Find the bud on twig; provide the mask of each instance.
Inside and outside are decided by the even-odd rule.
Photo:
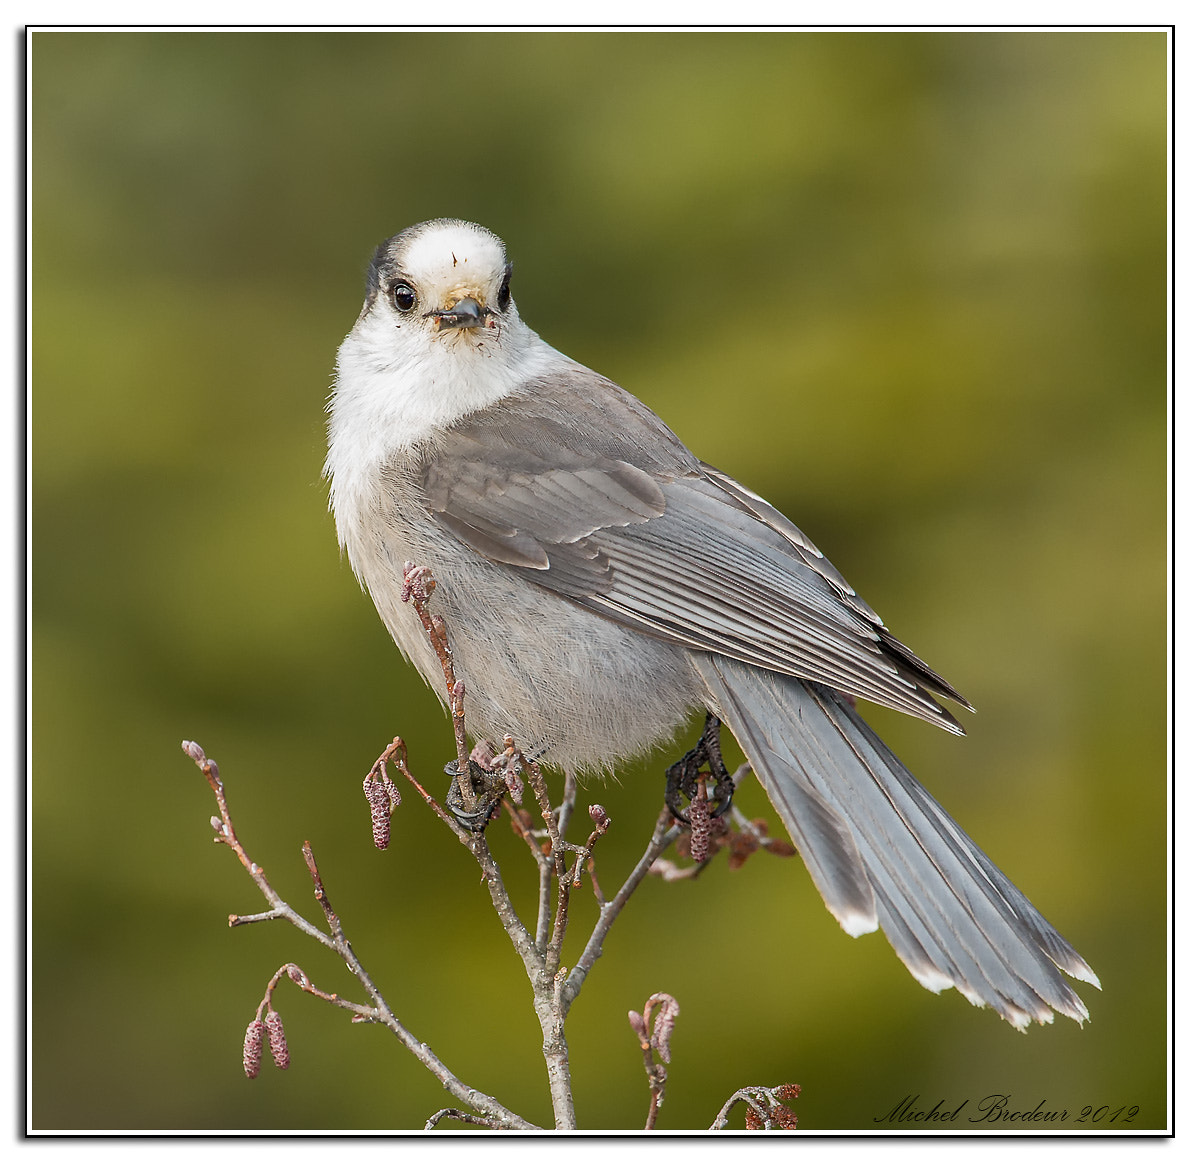
[[[414,598],[419,602],[426,602],[436,587],[436,583],[430,570],[422,566],[418,566],[411,562],[405,562],[401,595],[401,600],[406,602]]]
[[[284,967],[288,977],[296,984],[305,990],[311,985],[308,978],[301,968],[293,963],[289,963]]]
[[[655,1018],[653,1032],[650,1041],[651,1047],[665,1063],[670,1063],[670,1041],[679,1011],[679,1003],[669,994],[656,995],[661,1001],[661,1007]]]
[[[504,769],[503,777],[505,785],[512,801],[515,805],[520,806],[523,800],[524,785],[519,772],[515,766],[509,766]]]

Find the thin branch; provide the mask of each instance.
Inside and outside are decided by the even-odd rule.
[[[479,865],[494,908],[524,966],[533,990],[535,1011],[543,1032],[543,1053],[546,1064],[557,1129],[573,1129],[575,1125],[573,1098],[571,1091],[567,1045],[562,1031],[565,1016],[553,972],[548,972],[544,953],[519,917],[504,885],[500,871],[482,833],[469,832],[448,814],[419,783],[408,768],[406,759],[401,759],[400,770],[427,803],[472,854]],[[546,786],[536,765],[529,764],[525,769],[531,783],[540,782],[543,794]],[[453,678],[452,663],[448,662],[449,676]],[[553,849],[546,866],[554,859]]]
[[[228,918],[229,928],[265,921],[280,919],[287,919],[286,913],[278,909],[273,909],[262,913],[246,915],[230,914]]]
[[[543,849],[532,826],[532,817],[524,809],[516,807],[508,797],[501,802],[509,814],[512,830],[525,841],[534,859],[540,866],[544,861],[546,854]]]
[[[545,960],[546,973],[553,977],[558,971],[567,924],[571,887],[571,877],[563,873],[558,876],[558,896],[552,930],[546,947]]]
[[[231,817],[224,786],[216,762],[208,758],[201,747],[194,742],[183,741],[182,748],[201,770],[214,794],[220,815],[211,818],[210,822],[216,834],[215,842],[224,844],[232,850],[271,907],[270,911],[250,916],[229,915],[229,927],[265,920],[285,919],[305,934],[331,949],[336,950],[335,942],[300,915],[277,894],[268,881],[262,868],[250,858],[239,840]]]
[[[538,909],[535,942],[535,946],[539,955],[545,957],[550,931],[552,910],[553,888],[556,880],[552,863],[547,857],[539,864]]]
[[[796,1130],[798,1123],[795,1111],[781,1100],[793,1100],[801,1094],[801,1087],[794,1083],[785,1083],[774,1087],[760,1086],[748,1086],[737,1091],[727,1100],[708,1129],[712,1131],[721,1130],[727,1126],[730,1111],[739,1101],[747,1105],[746,1129],[760,1130],[765,1129]]]
[[[552,807],[547,785],[540,767],[535,761],[529,759],[518,749],[512,736],[506,734],[504,738],[505,750],[504,755],[519,766],[526,776],[533,790],[546,826],[551,845],[551,857],[559,874],[563,872],[560,857],[562,846],[562,836],[559,824],[559,814]]]
[[[443,1108],[430,1117],[424,1126],[424,1130],[433,1130],[442,1119],[450,1118],[463,1123],[479,1126],[495,1130],[511,1129],[491,1119],[475,1115],[452,1108]]]
[[[391,814],[400,802],[399,790],[386,774],[391,761],[439,819],[478,862],[495,911],[524,966],[532,988],[535,1011],[543,1034],[543,1048],[557,1129],[575,1128],[575,1117],[564,1025],[567,1013],[599,956],[611,927],[640,883],[683,832],[664,807],[645,851],[613,899],[606,902],[597,877],[594,849],[610,820],[598,804],[588,809],[594,828],[583,846],[564,840],[577,801],[574,773],[567,772],[561,802],[554,808],[540,765],[523,755],[511,736],[504,736],[505,752],[496,757],[483,742],[468,754],[465,727],[465,686],[455,675],[446,624],[427,607],[437,583],[427,569],[405,563],[403,600],[411,601],[442,667],[455,732],[457,764],[449,811],[428,792],[409,770],[404,742],[397,736],[375,763],[362,786],[372,813],[373,838],[378,848],[388,847]],[[302,850],[329,933],[320,931],[274,892],[261,868],[249,859],[236,835],[217,768],[195,743],[183,747],[206,775],[222,813],[212,820],[217,840],[233,850],[267,901],[267,911],[229,918],[234,926],[282,918],[338,955],[355,976],[370,1002],[357,1003],[318,988],[297,965],[285,965],[272,979],[260,1010],[247,1035],[246,1059],[256,1071],[265,1027],[271,1034],[279,1024],[278,1012],[270,1008],[270,994],[285,976],[311,995],[349,1012],[353,1021],[382,1024],[429,1069],[458,1101],[479,1114],[448,1107],[431,1116],[428,1127],[448,1118],[491,1128],[530,1128],[534,1126],[492,1098],[466,1085],[399,1022],[352,949],[326,890],[308,842]],[[503,802],[539,869],[538,916],[533,935],[519,917],[482,830]],[[590,877],[600,914],[573,970],[561,965],[572,889],[580,887],[585,867]],[[546,833],[532,829],[533,817],[513,805],[521,803],[522,774],[533,789]],[[652,1103],[651,1127],[661,1102],[661,1087]],[[647,1044],[657,1050],[658,1023]]]
[[[517,915],[482,833],[469,833],[457,826],[453,831],[472,852],[480,866],[495,909],[525,967],[533,991],[535,1011],[543,1032],[543,1048],[557,1129],[574,1129],[575,1117],[564,1024],[567,1007],[562,994],[566,979],[558,970],[567,919],[571,883],[566,875],[562,830],[573,809],[574,783],[568,779],[567,795],[557,812],[552,806],[546,782],[538,764],[525,756],[517,747],[513,737],[504,736],[505,750],[500,760],[522,771],[533,789],[549,835],[548,872],[540,862],[539,913],[535,937],[531,936]],[[442,667],[450,700],[459,758],[458,784],[464,805],[473,805],[463,715],[463,683],[456,678],[444,622],[427,611],[428,599],[436,583],[428,570],[406,562],[404,598],[411,599]],[[558,878],[558,900],[553,923],[547,936],[548,906],[554,875]],[[428,804],[433,801],[423,789],[419,789]],[[404,774],[416,785],[409,771]]]
[[[557,825],[560,833],[565,835],[576,804],[577,780],[574,771],[569,770],[564,773],[563,797],[557,813]]]
[[[658,817],[653,834],[645,851],[615,897],[600,908],[600,914],[582,954],[570,973],[562,990],[564,1013],[568,1011],[578,995],[584,981],[603,951],[603,943],[617,917],[630,897],[645,877],[654,863],[679,836],[683,829],[674,825],[670,810],[664,806]]]
[[[333,1004],[351,1011],[359,1018],[384,1025],[439,1081],[458,1100],[507,1127],[537,1129],[535,1125],[505,1107],[494,1098],[467,1085],[457,1078],[435,1054],[400,1023],[352,949],[332,908],[308,844],[304,845],[305,858],[314,882],[314,892],[330,925],[332,935],[324,934],[294,910],[272,888],[261,868],[251,860],[237,838],[217,764],[208,758],[197,743],[185,741],[182,746],[204,774],[216,798],[221,816],[213,821],[218,841],[230,847],[272,907],[270,915],[284,919],[337,954],[352,972],[373,1004],[364,1006],[316,989],[297,966],[297,971],[304,984],[289,972],[288,976],[308,991]],[[230,923],[250,923],[245,918],[233,918]]]
[[[641,1014],[631,1010],[628,1015],[630,1024],[638,1038],[651,1094],[650,1105],[644,1129],[653,1131],[662,1106],[667,1078],[665,1064],[670,1062],[670,1041],[680,1006],[674,997],[665,993],[656,993],[648,999]],[[656,1007],[661,1007],[650,1033],[651,1015]],[[653,1061],[656,1055],[661,1061]]]
[[[576,853],[575,869],[568,875],[564,874],[559,877],[559,895],[552,933],[546,947],[546,969],[549,974],[557,974],[567,925],[571,889],[580,887],[583,865],[586,860],[590,870],[593,866],[593,851],[598,840],[608,829],[610,821],[601,805],[593,805],[590,809],[590,814],[595,826],[585,845],[562,844],[563,850]],[[593,875],[593,880],[602,908],[604,903]]]
[[[438,583],[427,568],[405,561],[401,600],[411,602],[441,663],[445,680],[456,744],[458,767],[458,785],[464,803],[471,804],[473,796],[469,773],[469,749],[466,742],[464,706],[464,687],[454,677],[451,651],[444,621],[440,616],[429,612],[428,603]]]
[[[399,769],[425,802],[475,858],[480,867],[495,910],[531,978],[542,969],[533,938],[518,915],[504,885],[500,871],[482,833],[470,832],[462,827],[415,778],[408,766],[406,756],[402,756],[396,761]]]

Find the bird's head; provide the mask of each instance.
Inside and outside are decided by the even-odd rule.
[[[386,323],[414,341],[470,344],[499,340],[505,329],[519,319],[509,289],[512,270],[501,240],[481,226],[458,220],[440,219],[415,225],[379,245],[368,270],[366,296],[359,322]]]
[[[348,465],[378,463],[398,447],[415,447],[471,412],[533,389],[540,377],[572,364],[521,322],[509,289],[512,268],[501,240],[483,227],[460,220],[438,219],[412,226],[379,245],[369,266],[365,300],[354,326],[339,349],[336,383],[330,400],[331,432]]]

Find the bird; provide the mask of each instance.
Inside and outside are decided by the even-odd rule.
[[[442,217],[411,226],[380,244],[369,264],[362,311],[338,350],[329,406],[326,475],[339,544],[399,649],[443,700],[448,698],[441,663],[405,600],[405,568],[423,564],[440,583],[429,605],[444,619],[457,675],[466,687],[466,727],[472,738],[493,744],[509,734],[542,763],[578,775],[610,771],[671,741],[699,711],[721,722],[737,740],[799,852],[829,912],[851,937],[881,929],[914,979],[936,993],[953,986],[974,1005],[990,1007],[1018,1030],[1063,1014],[1083,1023],[1089,1011],[1063,975],[1100,987],[1094,971],[914,777],[857,712],[858,699],[893,708],[959,735],[963,730],[944,702],[971,704],[896,637],[802,530],[756,493],[694,455],[652,410],[617,384],[554,349],[521,319],[511,288],[513,268],[502,239],[476,223]]]

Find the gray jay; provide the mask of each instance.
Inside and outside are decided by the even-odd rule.
[[[380,245],[370,265],[364,306],[338,353],[325,470],[340,544],[399,648],[444,699],[443,672],[417,619],[400,600],[405,562],[427,566],[440,584],[431,605],[446,621],[458,676],[466,682],[466,728],[478,740],[514,736],[526,751],[565,771],[604,771],[668,741],[701,708],[729,726],[768,793],[831,913],[852,937],[881,928],[915,979],[934,992],[953,985],[974,1004],[990,1006],[1019,1029],[1062,1013],[1083,1022],[1088,1010],[1058,971],[1099,986],[1093,971],[906,769],[854,710],[858,698],[900,710],[958,734],[962,730],[939,698],[970,704],[891,633],[805,534],[758,495],[694,456],[656,414],[622,388],[550,347],[520,319],[510,289],[511,268],[502,241],[479,225],[443,218],[413,226]]]

